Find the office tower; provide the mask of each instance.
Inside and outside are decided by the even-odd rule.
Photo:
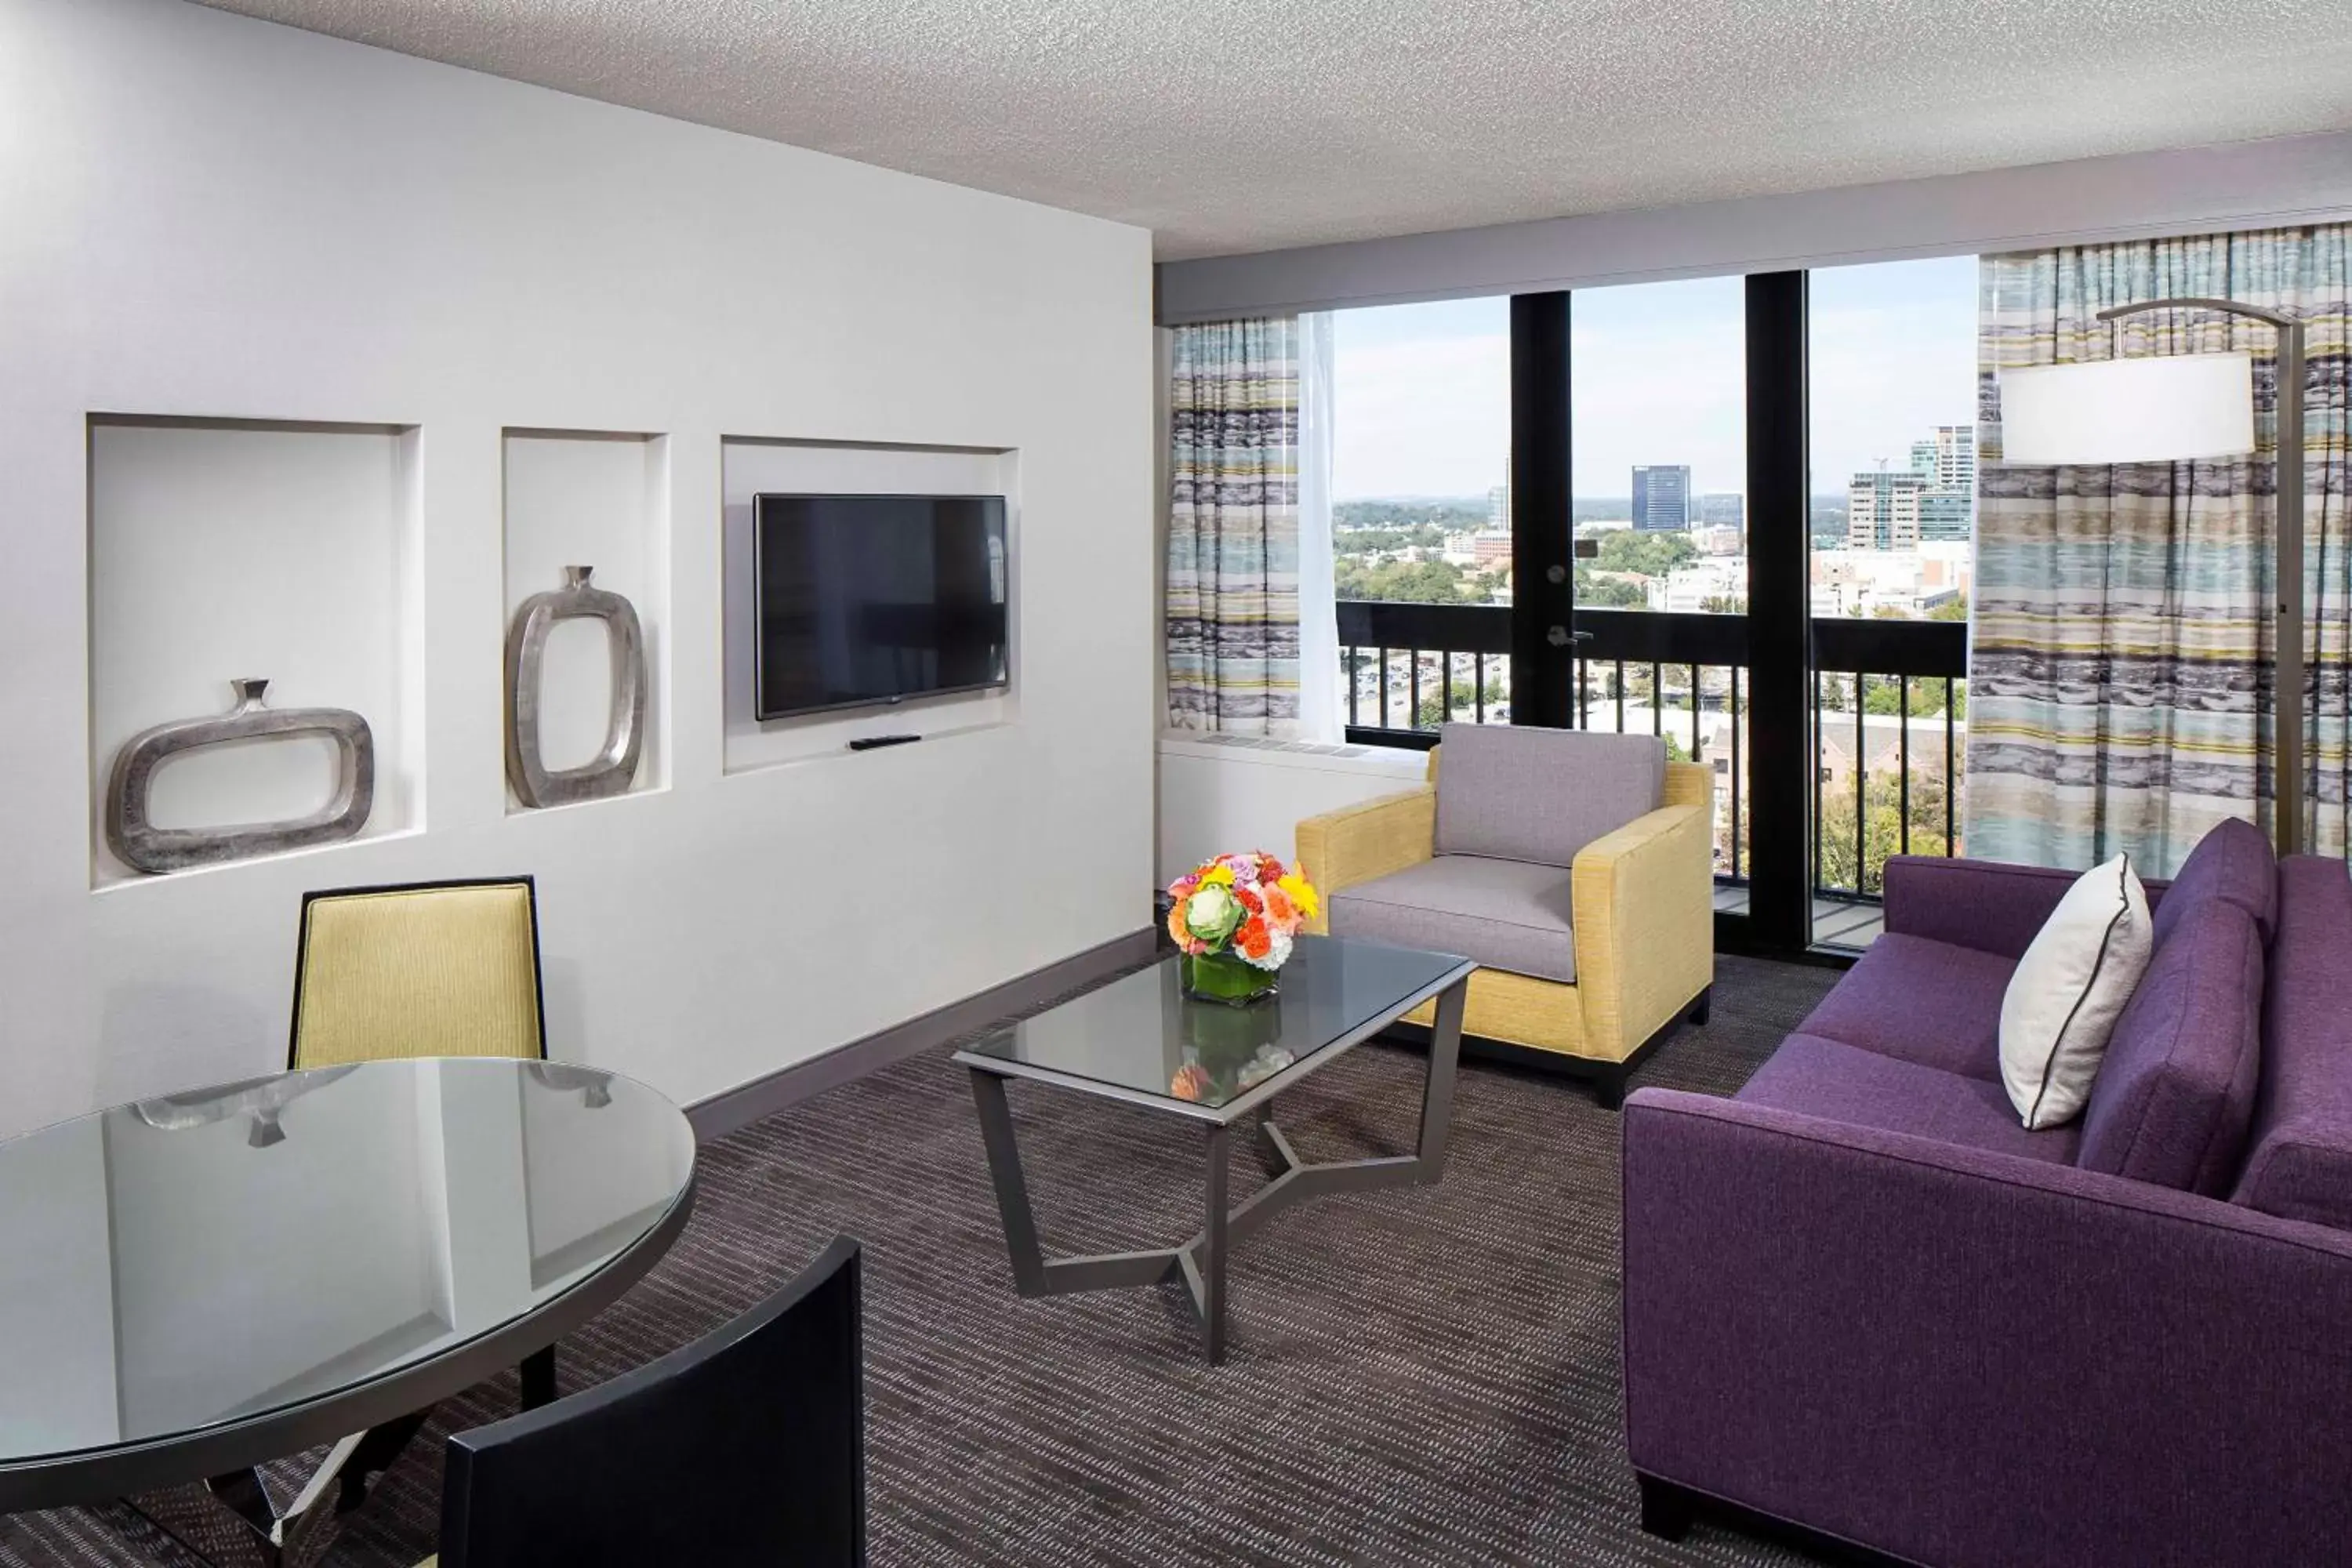
[[[1911,469],[1929,477],[1934,484],[1943,489],[1973,491],[1976,470],[1975,435],[1974,426],[1937,426],[1930,437],[1912,443]]]
[[[1691,520],[1690,468],[1678,466],[1635,466],[1633,470],[1633,525],[1639,531],[1686,531]]]
[[[1847,547],[1857,550],[1891,550],[1916,548],[1921,537],[1922,498],[1931,490],[1931,476],[1915,469],[1883,469],[1853,475],[1849,491]]]
[[[1932,486],[1921,491],[1917,502],[1917,537],[1922,541],[1965,541],[1972,537],[1973,515],[1973,496],[1969,489]]]

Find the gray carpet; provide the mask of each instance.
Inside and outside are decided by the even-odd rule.
[[[842,1232],[866,1243],[872,1560],[878,1564],[1788,1564],[1801,1559],[1744,1536],[1702,1529],[1675,1547],[1642,1535],[1619,1423],[1618,1120],[1570,1084],[1498,1068],[1465,1066],[1443,1184],[1333,1197],[1286,1211],[1234,1254],[1228,1364],[1205,1367],[1188,1310],[1175,1288],[1024,1301],[1013,1293],[964,1073],[939,1052],[907,1061],[707,1146],[693,1225],[649,1279],[562,1347],[568,1391],[652,1359],[753,1302]],[[1199,1134],[1168,1118],[1016,1084],[1013,1100],[1049,1252],[1167,1246],[1196,1226]],[[1681,1031],[1657,1053],[1638,1081],[1725,1093],[1735,1090],[1835,978],[1822,970],[1721,958],[1711,1024]],[[1423,1061],[1402,1048],[1357,1049],[1284,1098],[1277,1113],[1308,1159],[1406,1151],[1415,1124]],[[515,1408],[512,1375],[450,1402],[328,1552],[331,1564],[411,1564],[433,1550],[442,1432],[496,1420]],[[123,1510],[0,1519],[0,1564],[39,1565],[185,1561]],[[1236,1184],[1255,1182],[1255,1161],[1235,1160]]]

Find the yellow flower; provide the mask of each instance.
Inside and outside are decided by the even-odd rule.
[[[1234,880],[1234,874],[1230,868],[1221,865],[1216,865],[1204,869],[1200,875],[1200,880],[1204,884],[1212,883],[1231,886]]]
[[[1312,919],[1318,915],[1319,904],[1318,895],[1314,888],[1302,875],[1293,872],[1280,878],[1277,884],[1306,918]]]

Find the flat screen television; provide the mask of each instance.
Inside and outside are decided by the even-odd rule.
[[[1008,555],[1003,496],[760,494],[754,502],[754,569],[758,636],[756,660],[757,717],[761,720],[898,701],[913,697],[1003,688],[1008,684]]]

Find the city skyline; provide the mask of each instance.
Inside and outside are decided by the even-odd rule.
[[[1574,443],[1571,492],[1578,498],[1627,498],[1634,466],[1689,466],[1693,494],[1731,493],[1744,489],[1744,286],[1732,277],[1577,290],[1570,309]],[[1332,495],[1337,500],[1483,499],[1507,474],[1509,440],[1508,300],[1493,298],[1335,312]],[[1812,493],[1843,496],[1853,476],[1884,461],[1903,468],[1919,431],[1973,419],[1976,398],[1976,258],[1951,258],[1815,269],[1811,275]]]

